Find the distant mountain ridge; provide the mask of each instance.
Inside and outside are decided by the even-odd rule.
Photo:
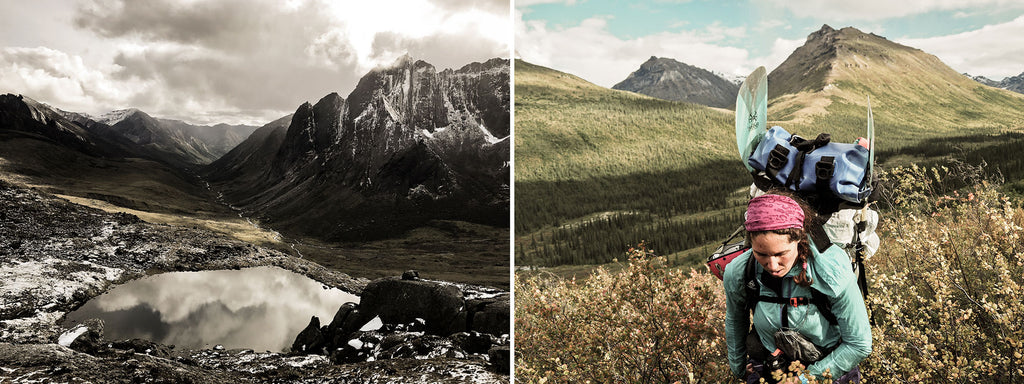
[[[6,94],[2,96],[2,115],[0,119],[6,129],[36,133],[76,150],[94,156],[121,158],[138,157],[160,161],[177,168],[187,168],[209,163],[226,153],[252,132],[257,127],[242,125],[195,126],[181,121],[155,118],[135,108],[118,110],[96,117],[81,113],[64,111],[21,95]]]
[[[641,95],[609,91],[570,74],[516,61],[516,140],[522,144],[516,147],[516,262],[531,265],[594,264],[610,261],[627,245],[643,239],[671,260],[698,266],[715,239],[732,229],[716,227],[718,219],[743,212],[737,202],[746,200],[742,181],[751,182],[736,151],[733,114],[689,104],[664,102]],[[1001,143],[1024,133],[1024,95],[980,85],[949,68],[934,55],[849,27],[836,30],[824,24],[768,76],[768,123],[809,138],[827,131],[835,142],[849,142],[866,134],[869,99],[877,135],[877,160],[883,170],[893,165],[930,164],[959,156],[958,151],[981,152],[992,170],[1020,175],[1019,156]],[[697,234],[705,230],[711,236],[680,241],[679,233]],[[682,225],[698,211],[704,217]]]
[[[44,104],[22,95],[5,94],[0,96],[0,130],[4,130],[37,136],[92,156],[124,156],[126,152],[117,148],[116,144],[104,141],[80,125],[72,122],[64,117],[62,113],[58,112]]]
[[[613,89],[630,91],[666,100],[690,102],[703,105],[722,108],[734,108],[736,95],[739,85],[707,70],[683,63],[670,58],[660,58],[652,56],[625,79],[611,88]]]
[[[970,74],[964,73],[965,76],[982,84],[1015,92],[1024,94],[1024,72],[1019,75],[1005,78],[998,82],[983,76],[971,76]]]
[[[426,62],[404,56],[388,67],[374,69],[364,76],[346,99],[333,92],[315,103],[302,103],[290,118],[282,118],[256,130],[246,141],[201,171],[229,202],[281,230],[332,239],[359,240],[392,235],[434,219],[459,219],[503,226],[508,224],[510,155],[509,60],[497,59],[467,65],[460,69],[439,71]]]

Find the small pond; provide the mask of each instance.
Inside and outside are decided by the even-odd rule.
[[[333,288],[327,289],[321,284],[305,276],[276,267],[256,267],[239,270],[220,270],[193,272],[171,272],[144,277],[115,287],[108,292],[89,301],[79,309],[67,315],[64,326],[71,327],[91,318],[99,318],[105,322],[104,337],[109,340],[140,338],[184,348],[211,348],[218,344],[228,348],[249,348],[259,351],[287,351],[300,331],[308,325],[311,316],[318,315],[323,325],[329,323],[340,306],[347,302],[358,302],[358,296]]]

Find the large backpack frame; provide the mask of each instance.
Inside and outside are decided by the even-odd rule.
[[[737,96],[736,113],[737,143],[741,160],[753,176],[755,185],[759,190],[787,189],[806,201],[818,215],[819,220],[806,228],[819,253],[834,245],[824,228],[822,219],[830,217],[843,208],[860,209],[848,247],[852,247],[851,258],[852,269],[857,276],[858,286],[865,300],[868,294],[864,261],[866,250],[861,234],[866,228],[865,213],[874,198],[874,127],[869,97],[867,103],[867,138],[863,149],[859,144],[831,145],[829,135],[823,134],[811,141],[792,136],[780,128],[773,134],[787,142],[771,142],[767,141],[767,75],[764,67],[759,67],[743,83]],[[744,282],[750,310],[759,301],[780,302],[791,304],[816,304],[825,318],[834,323],[835,317],[831,312],[831,304],[823,294],[812,289],[813,298],[778,298],[761,296],[755,274],[755,261],[752,255],[745,267]],[[749,248],[749,244],[729,243],[742,230],[742,225],[708,259],[708,268],[721,279],[726,264]],[[808,155],[822,148],[827,148],[812,157],[812,167],[805,167]],[[761,160],[755,159],[760,149]]]

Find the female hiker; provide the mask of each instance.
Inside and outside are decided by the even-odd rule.
[[[766,194],[754,198],[749,201],[745,225],[751,249],[730,262],[724,271],[724,286],[727,300],[726,329],[729,365],[734,375],[756,383],[762,376],[769,382],[774,382],[771,372],[780,368],[786,373],[792,361],[799,360],[821,383],[827,370],[836,383],[860,383],[859,363],[871,352],[871,331],[865,306],[847,255],[840,247],[832,246],[820,254],[805,229],[813,223],[813,212],[794,198],[778,194]],[[806,382],[808,378],[801,375],[801,381]]]

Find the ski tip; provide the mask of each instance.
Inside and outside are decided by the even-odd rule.
[[[762,82],[765,82],[767,76],[767,72],[764,66],[760,66],[752,72],[744,81],[743,85],[752,91],[756,89],[760,86]]]

